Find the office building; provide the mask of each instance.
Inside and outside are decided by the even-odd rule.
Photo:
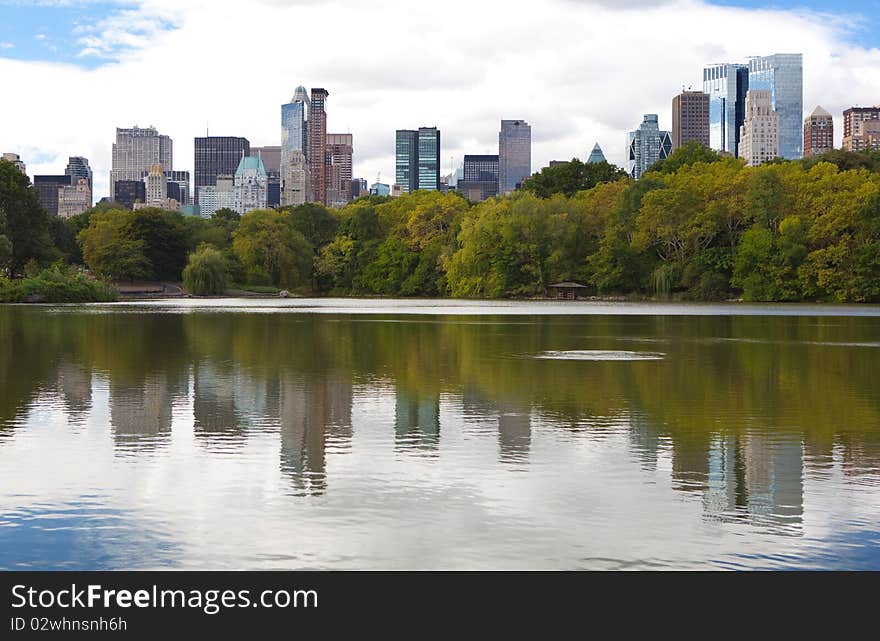
[[[369,190],[368,184],[366,180],[361,178],[353,178],[351,185],[351,198],[355,199],[368,194]]]
[[[779,157],[791,160],[803,158],[803,54],[775,54],[768,56],[749,58],[749,74],[748,89],[769,91],[771,99],[771,109],[779,115]]]
[[[146,187],[143,180],[125,180],[116,182],[113,187],[113,191],[115,195],[115,202],[123,205],[126,209],[133,210],[136,204],[144,203],[146,199]]]
[[[389,196],[391,193],[391,186],[386,184],[377,182],[373,184],[370,188],[370,195]],[[394,187],[399,189],[402,191],[401,187],[395,184]]]
[[[710,147],[715,150],[737,156],[740,131],[745,115],[745,101],[749,86],[749,73],[747,65],[726,63],[710,65],[703,70],[703,92],[709,95]]]
[[[673,98],[672,109],[673,126],[672,131],[672,149],[675,150],[690,141],[695,141],[708,148],[710,144],[710,95],[701,91],[684,91]]]
[[[282,185],[281,162],[281,146],[251,147],[251,155],[260,157],[267,173],[267,204],[269,208],[276,208],[280,206],[281,202],[281,189]]]
[[[672,148],[671,137],[670,133],[659,129],[658,118],[657,114],[646,114],[640,127],[628,134],[627,170],[634,179],[638,179],[657,161],[667,158]]]
[[[247,138],[222,136],[208,136],[194,138],[194,190],[197,204],[198,200],[199,187],[206,186],[214,186],[218,176],[234,174],[242,157],[251,155],[250,143]]]
[[[817,106],[810,116],[805,119],[804,124],[804,156],[820,155],[826,153],[834,148],[834,133],[833,118],[830,113],[825,110],[820,106]]]
[[[605,155],[598,142],[594,146],[588,158],[587,163],[598,164],[598,163],[607,162]]]
[[[82,157],[70,157],[64,174],[72,177],[71,186],[78,186],[78,178],[86,178],[89,191],[89,206],[91,206],[93,195],[93,173],[86,158]]]
[[[328,185],[328,204],[332,206],[342,206],[351,200],[351,191],[353,156],[353,136],[349,133],[344,134],[327,134],[327,157],[330,170]],[[331,197],[330,190],[334,192]]]
[[[456,183],[456,187],[466,199],[475,202],[481,202],[498,194],[499,182],[499,155],[464,155],[463,178]]]
[[[88,178],[77,177],[75,184],[62,186],[58,188],[58,196],[57,215],[61,218],[69,218],[87,211],[91,207],[92,199],[92,193]],[[72,176],[70,180],[75,180]]]
[[[190,172],[186,171],[164,171],[166,182],[166,197],[176,200],[182,205],[187,205],[191,204],[190,178]]]
[[[418,189],[418,130],[396,130],[396,145],[395,174],[396,182],[404,193],[409,193]]]
[[[161,164],[156,164],[151,167],[149,172],[144,180],[146,197],[144,203],[145,207],[153,207],[164,208],[168,199],[167,188],[167,179],[165,175],[164,169]]]
[[[771,92],[766,90],[750,90],[747,95],[745,120],[741,129],[740,142],[740,158],[744,159],[749,166],[758,166],[779,156],[780,150],[780,132],[779,115],[772,107],[772,99]]]
[[[26,165],[21,159],[19,155],[14,153],[8,152],[4,152],[2,158],[2,159],[12,163],[21,173],[26,174]]]
[[[328,204],[327,195],[327,129],[326,100],[330,93],[322,88],[312,88],[311,93],[308,124],[308,148],[307,161],[309,165],[310,201]]]
[[[256,209],[263,209],[267,208],[268,190],[268,177],[261,159],[255,156],[249,156],[241,159],[234,177],[235,211],[242,215]]]
[[[198,188],[199,207],[199,215],[204,218],[211,218],[216,211],[222,209],[226,209],[235,210],[236,204],[235,200],[234,175],[226,175],[224,176],[218,176],[214,185],[208,186],[203,186]]]
[[[440,131],[435,127],[421,127],[418,131],[418,190],[440,190]]]
[[[531,127],[525,120],[502,120],[499,135],[499,194],[506,195],[517,189],[525,179],[531,176]]]
[[[115,182],[123,180],[141,180],[146,177],[153,165],[162,165],[167,172],[173,170],[173,159],[172,140],[166,135],[160,135],[154,127],[143,128],[135,127],[128,129],[116,128],[116,141],[112,147],[112,168],[110,174],[111,200],[115,200]]]
[[[33,187],[35,188],[39,200],[44,209],[52,216],[58,216],[59,194],[60,188],[72,185],[71,176],[65,174],[63,175],[37,175],[33,177]]]
[[[308,202],[309,184],[309,173],[305,154],[298,150],[293,150],[287,155],[284,167],[284,173],[282,178],[281,206],[297,206]]]
[[[853,107],[844,111],[843,116],[844,129],[842,146],[844,150],[855,152],[880,149],[880,105],[872,107]]]

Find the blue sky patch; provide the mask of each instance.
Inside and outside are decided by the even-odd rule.
[[[23,2],[16,0],[0,0],[0,57],[27,60],[61,62],[92,68],[114,61],[125,51],[132,48],[137,37],[147,35],[157,29],[172,29],[174,25],[154,17],[146,17],[142,20],[126,20],[124,30],[135,38],[99,39],[101,46],[95,47],[89,40],[100,36],[101,26],[139,8],[139,2],[120,2],[83,0]]]

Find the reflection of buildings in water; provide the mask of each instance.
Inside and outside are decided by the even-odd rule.
[[[311,493],[321,493],[326,487],[326,444],[349,446],[352,435],[351,415],[352,409],[352,385],[341,377],[321,380],[284,380],[280,384],[281,454],[281,470],[290,476],[298,488]]]
[[[880,434],[876,434],[872,439],[870,434],[866,433],[850,434],[841,434],[837,440],[842,450],[842,465],[844,474],[849,477],[880,473]]]
[[[279,412],[279,394],[277,380],[257,377],[238,367],[223,368],[210,361],[198,362],[193,371],[193,404],[195,433],[203,438],[219,437],[225,440],[243,438],[247,429],[259,427],[269,422],[274,425]]]
[[[708,444],[704,441],[691,442],[673,440],[672,455],[672,479],[674,488],[683,491],[703,492],[707,489],[710,465]]]
[[[498,423],[500,454],[501,461],[508,462],[517,462],[526,461],[529,455],[531,442],[531,416],[530,409],[514,403],[502,402],[498,404]]]
[[[173,395],[164,373],[148,377],[141,385],[130,385],[111,380],[109,391],[110,415],[114,437],[118,444],[124,442],[137,442],[145,445],[153,442],[156,437],[167,437],[171,433]]]
[[[628,436],[643,469],[656,472],[661,442],[658,429],[646,416],[638,413],[630,413],[627,418],[629,423]]]
[[[792,438],[770,439],[767,435],[749,434],[741,437],[732,436],[716,437],[710,446],[708,484],[704,497],[704,507],[706,515],[724,519],[734,517],[776,526],[801,525],[803,512],[803,447],[801,441]]]
[[[440,428],[439,411],[439,393],[424,394],[414,393],[397,387],[396,394],[395,417],[395,440],[398,445],[413,446],[432,449],[437,447],[439,443]]]
[[[64,399],[69,422],[76,422],[83,421],[91,408],[92,400],[92,374],[81,366],[63,359],[58,366],[56,374],[56,387]]]

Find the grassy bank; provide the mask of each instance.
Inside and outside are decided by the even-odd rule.
[[[22,302],[45,303],[110,302],[117,300],[118,293],[113,286],[102,281],[94,280],[72,269],[53,266],[30,278],[18,279],[10,279],[0,276],[0,303],[18,303]]]

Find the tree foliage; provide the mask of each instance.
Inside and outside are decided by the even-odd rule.
[[[548,198],[556,194],[563,194],[570,197],[580,191],[588,190],[602,183],[613,182],[627,177],[626,172],[615,166],[606,162],[594,163],[584,163],[575,158],[569,162],[559,163],[545,168],[523,182],[522,189],[543,198]]]
[[[196,295],[220,295],[226,290],[228,284],[227,263],[223,253],[216,248],[206,244],[201,246],[189,256],[188,264],[183,271],[183,283],[189,293]]]

